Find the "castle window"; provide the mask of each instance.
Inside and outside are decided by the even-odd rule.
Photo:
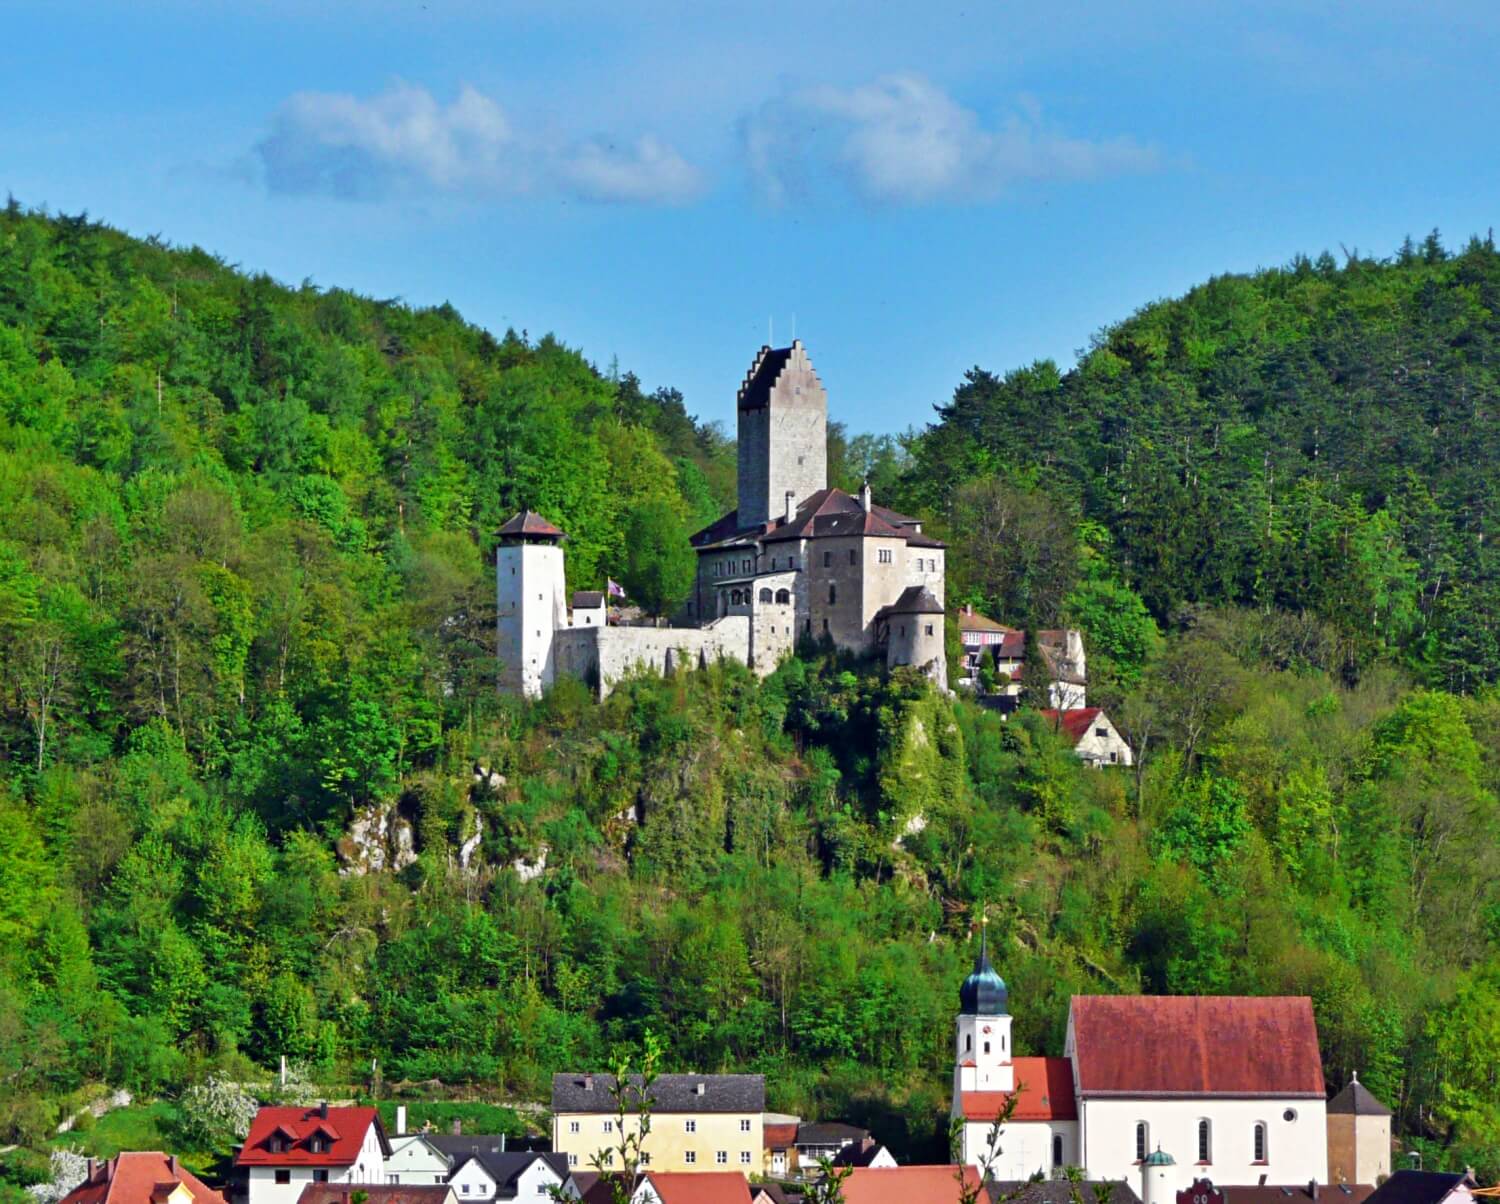
[[[892,563],[893,557],[893,552],[889,549],[880,549],[878,552],[878,562],[884,564]]]
[[[831,551],[825,550],[823,562],[825,568],[831,567],[832,555]]]
[[[848,553],[849,559],[849,563],[852,565],[857,563],[857,554],[855,549],[851,548]]]
[[[770,603],[773,599],[773,591],[768,588],[762,588],[759,594],[759,601],[763,603]]]
[[[742,565],[743,571],[748,574],[751,570],[752,566],[752,561],[748,558],[743,560]]]
[[[1197,1143],[1199,1164],[1207,1164],[1211,1162],[1211,1130],[1210,1121],[1206,1119],[1201,1119],[1198,1123],[1198,1138]]]
[[[836,585],[830,583],[828,591],[828,601],[830,605],[836,604]]]
[[[1054,1168],[1062,1166],[1064,1160],[1063,1139],[1061,1134],[1054,1134],[1052,1138],[1052,1164]]]
[[[1138,1121],[1135,1126],[1135,1159],[1137,1163],[1144,1162],[1148,1152],[1148,1130],[1146,1122]]]
[[[925,632],[926,636],[930,637],[934,635],[934,626],[928,623],[925,627]]]
[[[781,589],[776,592],[775,601],[779,604],[789,604],[791,600],[789,590],[785,589]]]
[[[777,567],[777,559],[773,556],[771,560],[771,569],[774,571]]]
[[[1267,1162],[1267,1125],[1262,1122],[1256,1122],[1253,1128],[1253,1160],[1258,1163]]]
[[[825,634],[829,632],[829,620],[825,617],[822,621],[822,629]]]
[[[788,569],[795,570],[797,565],[795,556],[788,556]]]

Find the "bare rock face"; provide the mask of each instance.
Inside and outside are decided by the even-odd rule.
[[[355,815],[346,834],[337,843],[336,847],[340,860],[340,873],[347,876],[387,870],[399,871],[416,861],[413,826],[398,813],[393,804],[372,804]]]
[[[475,764],[473,777],[475,790],[498,794],[507,783],[507,779],[505,775],[479,764]]]
[[[540,876],[545,871],[550,850],[548,845],[542,844],[534,859],[528,860],[524,857],[515,859],[512,863],[512,867],[522,882],[529,882]]]
[[[482,842],[484,830],[484,823],[481,815],[474,813],[473,818],[475,827],[473,833],[461,843],[458,853],[458,861],[461,869],[466,870],[477,867],[475,856]]]

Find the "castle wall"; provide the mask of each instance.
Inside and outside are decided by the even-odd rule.
[[[910,665],[928,669],[935,683],[942,689],[947,689],[947,671],[944,644],[944,616],[940,614],[903,614],[892,616],[887,622],[888,627],[887,666]]]
[[[811,633],[815,639],[827,635],[839,646],[860,652],[869,652],[874,646],[874,630],[866,613],[863,584],[863,536],[852,536],[840,538],[821,538],[808,542],[808,613],[812,621]]]
[[[691,670],[705,663],[727,658],[750,663],[751,621],[748,614],[724,617],[703,628],[614,627],[566,629],[557,633],[555,641],[557,671],[588,681],[603,699],[617,682],[638,668],[667,672],[669,652],[673,661],[672,669]]]
[[[861,591],[861,621],[864,629],[872,640],[875,634],[875,616],[881,609],[894,603],[910,583],[910,567],[907,561],[908,549],[903,539],[872,537],[861,539],[858,586]]]
[[[945,595],[945,550],[941,548],[917,547],[905,547],[899,554],[907,560],[908,569],[905,584],[923,586],[929,590],[940,604],[946,606]]]

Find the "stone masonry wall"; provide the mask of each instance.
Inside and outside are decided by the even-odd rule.
[[[703,663],[728,658],[750,663],[750,618],[744,614],[722,618],[704,628],[615,627],[566,629],[556,634],[556,670],[594,683],[601,698],[607,695],[614,684],[638,667],[666,672],[669,651],[674,659],[674,669],[691,670]]]

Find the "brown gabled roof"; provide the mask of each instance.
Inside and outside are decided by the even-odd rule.
[[[781,519],[759,526],[740,526],[736,509],[690,537],[690,544],[700,549],[730,542],[772,542],[811,538],[861,536],[900,538],[910,546],[944,548],[944,543],[916,530],[916,520],[875,504],[866,512],[857,498],[842,490],[830,487],[817,491],[802,501],[791,521]]]
[[[986,616],[966,607],[959,611],[957,620],[960,631],[979,631],[1008,633],[1014,630]]]
[[[1064,1057],[1014,1057],[1013,1064],[1018,1096],[1017,1105],[1010,1119],[1017,1123],[1031,1121],[1076,1120],[1078,1116],[1071,1061]],[[992,1122],[1006,1103],[1010,1093],[998,1091],[966,1091],[961,1094],[960,1104],[965,1120]]]
[[[1317,1030],[1309,997],[1180,996],[1074,996],[1070,1007],[1078,1090],[1081,1096],[1185,1096],[1325,1098]]]
[[[175,1158],[158,1151],[123,1152],[112,1159],[94,1164],[90,1175],[63,1198],[62,1204],[146,1204],[150,1201],[164,1199],[180,1182],[191,1194],[195,1204],[225,1204],[224,1197],[182,1166]]]
[[[795,1145],[799,1126],[797,1122],[789,1123],[768,1123],[763,1125],[763,1145],[765,1149],[785,1149]]]
[[[1065,734],[1075,746],[1088,732],[1093,723],[1102,713],[1102,708],[1094,707],[1085,707],[1066,710],[1045,709],[1038,712],[1049,726]]]
[[[560,539],[566,538],[564,532],[534,512],[528,509],[519,512],[501,526],[496,535],[501,538],[521,538]]]

